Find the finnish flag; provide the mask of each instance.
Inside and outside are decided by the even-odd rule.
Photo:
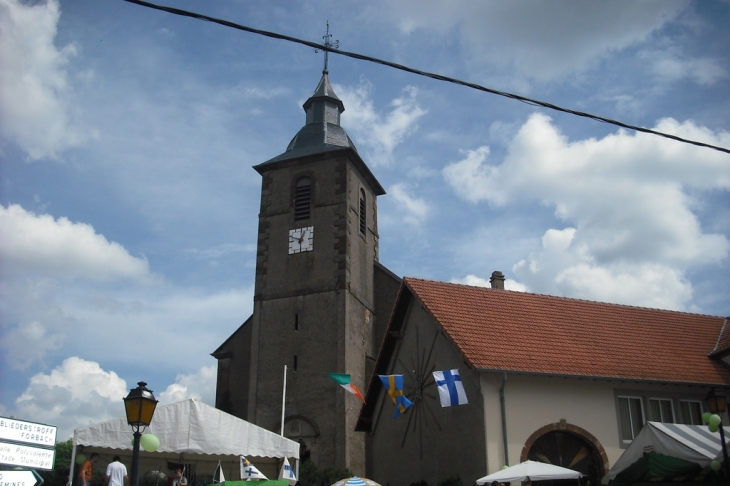
[[[280,471],[279,478],[281,480],[287,480],[291,486],[295,485],[297,481],[293,470],[289,463],[287,458],[284,458],[284,462]]]
[[[267,480],[268,478],[263,474],[254,466],[244,456],[240,456],[240,474],[241,480],[249,480],[253,479],[260,480]]]
[[[436,371],[433,372],[434,379],[437,386],[442,407],[467,404],[468,400],[457,368],[452,370]]]

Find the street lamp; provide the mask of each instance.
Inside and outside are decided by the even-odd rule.
[[[712,388],[707,395],[705,399],[709,410],[711,414],[716,414],[721,417],[725,411],[727,402],[726,396],[716,394],[714,388]],[[728,454],[725,440],[723,423],[721,421],[719,428],[723,457],[723,467],[726,478],[730,478],[730,469],[728,465]]]
[[[138,387],[130,390],[128,396],[124,398],[127,420],[129,425],[132,426],[134,432],[132,466],[130,486],[137,486],[137,485],[140,439],[142,434],[140,430],[150,425],[156,406],[158,402],[155,398],[151,390],[146,388],[147,383],[143,382],[138,382]]]

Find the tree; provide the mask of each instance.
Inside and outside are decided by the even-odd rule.
[[[71,439],[64,442],[57,442],[54,448],[55,454],[54,469],[45,471],[37,470],[38,474],[42,477],[44,481],[43,486],[64,486],[68,483],[68,478],[71,472],[70,464],[71,464],[72,443]]]

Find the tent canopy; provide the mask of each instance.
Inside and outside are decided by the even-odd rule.
[[[298,443],[193,399],[189,399],[180,402],[158,407],[146,432],[156,435],[160,441],[158,452],[217,455],[246,456],[299,459],[299,447]],[[73,448],[79,445],[120,450],[132,450],[133,431],[124,417],[74,430]]]
[[[562,479],[577,479],[581,477],[581,473],[577,471],[550,464],[528,460],[522,463],[506,468],[477,480],[478,485],[488,485],[494,481],[502,482],[525,481],[557,480]]]
[[[709,467],[712,460],[721,458],[722,450],[719,432],[711,433],[707,426],[662,423],[658,422],[647,422],[640,432],[603,479],[604,484],[616,478],[617,475],[639,461],[644,459],[645,454],[653,453],[697,464],[703,469]],[[724,427],[724,433],[727,439],[730,434],[730,428]]]

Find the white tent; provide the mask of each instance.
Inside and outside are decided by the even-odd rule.
[[[621,472],[643,457],[644,453],[651,452],[695,463],[703,468],[707,468],[712,460],[722,458],[722,449],[719,432],[712,433],[707,426],[674,424],[655,422],[647,422],[637,436],[615,463],[603,480],[604,484],[613,479]],[[730,427],[724,427],[725,440],[730,439]]]
[[[157,408],[150,425],[145,432],[159,437],[160,445],[156,452],[146,452],[140,448],[140,477],[148,471],[161,469],[164,462],[203,464],[197,471],[212,474],[218,461],[228,465],[225,475],[233,479],[239,477],[239,456],[243,455],[263,471],[270,472],[275,476],[282,458],[299,459],[299,443],[240,419],[194,399],[190,399]],[[115,455],[122,457],[130,472],[133,432],[125,418],[119,418],[75,430],[72,442],[72,464],[75,459],[77,448],[82,448],[86,455],[91,452],[98,452],[104,465]],[[272,470],[268,471],[267,463]]]
[[[550,464],[529,460],[513,466],[505,468],[499,471],[479,479],[476,481],[478,485],[490,485],[493,481],[504,482],[554,480],[565,479],[574,479],[578,480],[581,476],[581,473],[577,471]]]

